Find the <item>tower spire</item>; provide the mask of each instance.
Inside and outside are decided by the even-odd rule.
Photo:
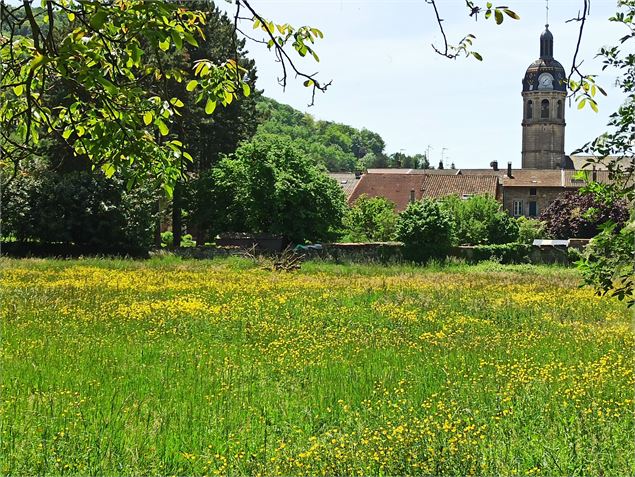
[[[546,28],[548,28],[549,24],[549,0],[546,0]]]
[[[547,23],[545,31],[541,34],[540,39],[540,59],[553,59],[553,36],[550,31]]]

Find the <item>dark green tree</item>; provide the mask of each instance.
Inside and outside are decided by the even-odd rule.
[[[357,199],[353,205],[347,212],[344,218],[345,234],[344,241],[359,242],[382,242],[394,240],[396,232],[396,227],[398,216],[395,210],[395,204],[382,197],[370,197],[363,195]]]
[[[205,232],[201,224],[196,223],[200,215],[193,209],[191,197],[197,186],[196,181],[220,159],[221,155],[234,152],[240,141],[248,139],[256,132],[259,116],[255,107],[260,94],[256,89],[257,72],[254,62],[246,57],[245,40],[238,38],[232,21],[216,7],[212,0],[184,2],[184,6],[205,13],[206,23],[201,28],[206,40],[197,46],[185,44],[182,50],[169,53],[164,60],[183,67],[206,58],[219,63],[223,58],[232,57],[238,59],[238,64],[245,72],[242,80],[252,94],[239,101],[233,101],[224,108],[220,108],[211,115],[205,115],[205,105],[196,101],[196,95],[188,90],[189,85],[172,80],[161,82],[167,89],[167,96],[178,98],[183,104],[180,115],[174,119],[174,128],[186,144],[191,155],[191,160],[180,159],[178,163],[182,173],[175,184],[171,207],[172,211],[172,227],[174,239],[174,247],[179,247],[184,226],[183,211],[188,211],[187,226],[199,243],[204,240]],[[199,204],[206,209],[218,207],[215,203]]]
[[[201,188],[199,201],[215,200],[229,212],[225,218],[222,214],[209,214],[206,219],[207,229],[214,232],[231,230],[237,232],[280,235],[294,242],[301,243],[306,240],[315,241],[334,238],[336,230],[340,229],[345,209],[345,197],[339,185],[326,174],[326,170],[316,164],[304,154],[288,139],[271,136],[261,136],[240,145],[234,154],[221,161],[206,178],[207,188]]]
[[[425,262],[431,259],[442,259],[446,257],[451,248],[454,241],[454,234],[455,224],[453,218],[441,202],[431,199],[424,199],[423,201],[411,202],[405,210],[399,214],[396,237],[404,243],[404,258],[419,262]]]

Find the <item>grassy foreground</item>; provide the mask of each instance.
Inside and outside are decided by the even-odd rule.
[[[298,274],[278,274],[256,269],[244,262],[1,260],[2,319],[0,437],[0,471],[3,475],[68,474],[95,475],[422,475],[630,475],[635,465],[633,398],[633,334],[628,310],[618,301],[596,298],[588,289],[578,289],[575,271],[553,268],[487,266],[434,269],[323,266],[308,263]]]

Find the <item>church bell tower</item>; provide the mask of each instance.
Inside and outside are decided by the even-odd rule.
[[[523,86],[522,94],[523,100],[522,143],[522,169],[554,169],[567,167],[567,158],[564,152],[565,114],[565,101],[567,88],[565,71],[561,64],[553,58],[553,37],[547,25],[540,37],[540,58],[532,63],[528,68],[522,82]]]

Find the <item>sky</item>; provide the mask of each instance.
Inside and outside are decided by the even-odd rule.
[[[477,36],[474,47],[483,57],[482,63],[470,57],[450,61],[434,53],[430,43],[441,46],[442,41],[431,5],[419,0],[254,0],[252,4],[261,15],[278,23],[289,23],[295,26],[308,25],[319,28],[326,37],[315,46],[321,62],[303,59],[297,63],[308,73],[318,72],[320,80],[334,82],[325,94],[317,94],[315,105],[309,108],[310,90],[302,86],[302,80],[290,77],[285,91],[277,82],[281,70],[272,53],[263,45],[248,43],[249,56],[256,60],[259,79],[257,85],[268,96],[324,120],[334,121],[377,132],[385,139],[387,153],[402,152],[409,154],[430,152],[431,164],[436,166],[443,155],[446,167],[453,162],[459,168],[487,167],[495,159],[502,165],[510,161],[518,168],[521,163],[522,78],[529,64],[539,57],[539,39],[546,21],[545,0],[504,2],[520,16],[519,22],[508,18],[499,26],[481,17],[475,22],[467,16],[464,0],[437,0],[450,43],[455,44],[469,32]],[[593,58],[601,46],[613,44],[626,32],[607,20],[615,12],[616,0],[593,0],[580,51],[583,72],[599,75],[596,81],[608,91],[608,97],[599,98],[600,112],[595,114],[589,107],[579,111],[574,103],[566,108],[566,154],[605,131],[609,116],[625,98],[615,86],[616,72],[601,72],[601,60]],[[554,37],[554,57],[569,71],[577,39],[578,23],[566,21],[578,15],[582,0],[550,0],[549,5],[549,25]],[[231,10],[231,5],[220,1],[220,7]]]

